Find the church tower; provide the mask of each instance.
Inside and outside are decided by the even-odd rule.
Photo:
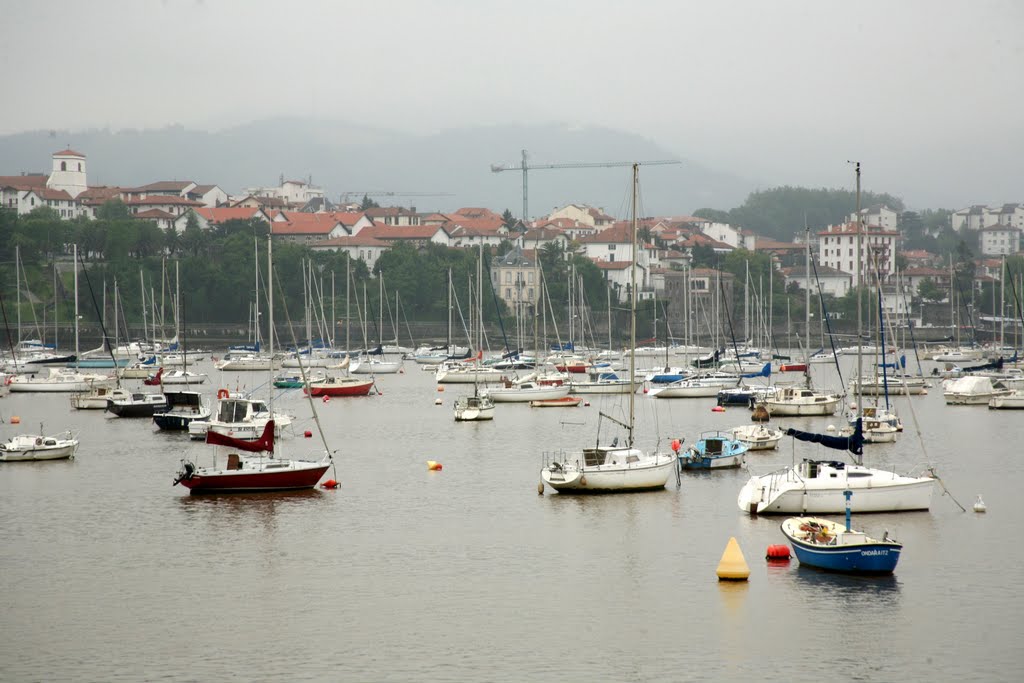
[[[66,149],[53,153],[52,158],[52,170],[47,183],[47,187],[58,190],[65,190],[72,198],[76,197],[87,189],[86,160],[85,155],[70,149]]]

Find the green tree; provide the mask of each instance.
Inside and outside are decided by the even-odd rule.
[[[693,216],[706,219],[718,223],[730,223],[731,219],[730,212],[711,208],[702,208],[693,212]]]
[[[926,301],[932,302],[936,302],[944,300],[947,294],[947,290],[938,286],[932,278],[926,278],[920,282],[918,289],[918,295]]]
[[[367,195],[365,193],[360,204],[360,210],[365,211],[371,208],[379,208],[379,204]]]

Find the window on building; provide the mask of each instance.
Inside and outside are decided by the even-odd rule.
[[[61,171],[65,171],[67,170],[66,163],[65,161],[61,161]]]
[[[77,166],[78,166],[78,171],[80,172],[82,171],[82,167],[80,161]]]
[[[506,288],[506,294],[505,298],[509,300],[513,299],[512,298],[512,289],[510,288]]]
[[[505,274],[505,280],[506,284],[510,284],[512,281],[512,275],[511,271],[507,271]]]
[[[529,284],[534,284],[535,273],[532,270],[528,275],[528,280]]]
[[[528,289],[528,296],[531,301],[534,299],[534,287],[533,289],[532,287]]]
[[[853,256],[853,250],[851,247],[849,250],[849,256]]]

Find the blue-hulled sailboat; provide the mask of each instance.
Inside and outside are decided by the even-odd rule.
[[[824,570],[850,574],[881,575],[891,574],[897,565],[903,545],[889,538],[887,531],[881,541],[871,538],[861,531],[852,530],[850,502],[853,492],[847,489],[844,493],[846,500],[846,514],[845,525],[825,519],[814,517],[792,517],[785,520],[780,528],[789,541],[799,562],[804,565]]]

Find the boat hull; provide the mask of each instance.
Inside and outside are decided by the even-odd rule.
[[[566,396],[558,399],[538,400],[533,400],[528,404],[532,407],[542,408],[555,407],[575,407],[579,405],[581,401],[578,397]]]
[[[356,396],[367,396],[374,384],[373,380],[363,381],[343,384],[323,385],[311,384],[307,390],[312,397],[333,397]]]
[[[181,479],[179,483],[188,488],[191,494],[249,493],[279,491],[314,488],[329,467],[329,464],[318,464],[314,466],[284,467],[278,469],[247,472],[243,470],[201,470],[190,477]]]
[[[11,450],[0,447],[0,462],[37,461],[67,459],[73,456],[77,447],[77,442],[63,446],[51,447],[45,447]]]
[[[854,492],[854,510],[859,513],[923,510],[929,509],[936,480],[928,477],[907,477],[888,472],[873,470],[876,475],[860,477],[823,477],[803,478],[788,470],[786,472],[752,477],[741,489],[737,502],[740,510],[757,514],[837,514],[845,512],[846,502],[843,492],[848,489]]]
[[[544,386],[533,389],[492,389],[487,392],[492,401],[496,403],[543,401],[561,398],[567,396],[570,390],[569,384],[564,385]]]
[[[830,398],[823,401],[802,403],[779,401],[769,399],[764,402],[769,414],[773,416],[819,416],[835,414],[840,402],[840,398]]]
[[[637,449],[620,448],[608,450],[605,464],[580,466],[576,463],[552,464],[541,469],[541,477],[543,482],[560,493],[587,494],[634,492],[663,489],[675,467],[676,454],[656,454],[629,462],[640,453]]]

